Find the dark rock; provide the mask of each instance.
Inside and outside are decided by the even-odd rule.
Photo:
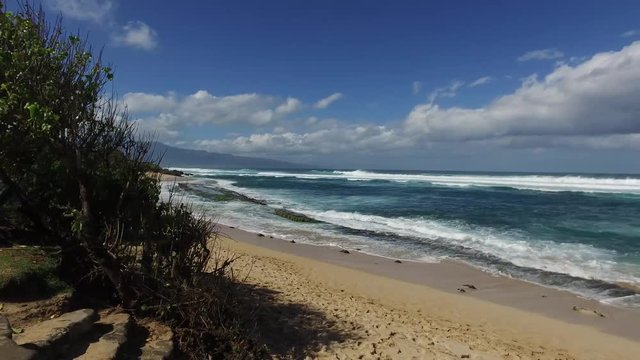
[[[265,235],[261,233],[258,233],[257,236],[260,237],[265,237]]]
[[[30,360],[36,358],[37,352],[20,346],[13,341],[12,338],[13,331],[9,322],[4,316],[0,315],[0,356],[2,359],[13,360]]]
[[[294,244],[297,243],[293,240],[291,240],[290,243]]]
[[[468,288],[470,289],[477,290],[476,286],[475,286],[471,284],[463,284],[463,286]]]
[[[462,288],[458,288],[457,291],[459,291],[461,293],[466,293],[466,290]]]
[[[350,254],[350,253],[349,251],[345,249],[341,249],[340,252],[346,254]]]
[[[395,260],[394,262],[399,264],[403,262],[400,260]]]
[[[295,222],[312,223],[318,223],[319,221],[303,214],[284,209],[275,209],[274,214],[281,217]]]
[[[13,331],[9,322],[4,316],[0,315],[0,338],[6,338],[11,339]]]
[[[98,316],[93,309],[82,309],[76,311],[63,314],[59,317],[38,323],[28,328],[22,334],[17,334],[14,338],[19,345],[27,345],[32,348],[37,348],[45,351],[49,348],[56,347],[61,343],[70,344],[76,339],[90,330]]]
[[[16,344],[13,340],[6,338],[0,338],[0,352],[2,360],[31,360],[37,358],[37,351],[33,350],[22,347]]]

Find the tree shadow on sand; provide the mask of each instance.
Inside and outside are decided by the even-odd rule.
[[[267,346],[271,355],[277,358],[285,358],[302,359],[307,356],[314,357],[324,346],[328,347],[332,344],[339,343],[349,340],[357,340],[361,337],[345,328],[335,321],[328,319],[324,312],[311,308],[305,304],[288,302],[284,301],[277,296],[280,292],[258,286],[240,283],[241,291],[243,295],[242,309],[255,320],[255,332],[257,340]]]

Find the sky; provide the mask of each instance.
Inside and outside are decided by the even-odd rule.
[[[276,159],[333,168],[616,173],[639,173],[640,165],[640,1],[567,0],[563,1],[454,0],[448,1],[253,0],[180,2],[159,0],[41,0],[49,18],[60,15],[67,30],[87,35],[94,49],[103,49],[103,57],[115,70],[113,89],[142,133],[152,133],[162,142],[180,147]]]

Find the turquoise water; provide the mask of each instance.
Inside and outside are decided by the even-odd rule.
[[[197,176],[199,180],[180,191],[189,201],[194,202],[218,222],[285,238],[320,245],[328,244],[360,249],[370,254],[421,261],[438,261],[444,258],[451,258],[466,262],[484,270],[567,290],[592,298],[622,306],[640,306],[640,297],[636,292],[640,287],[640,175],[583,175],[479,173],[340,171],[336,170],[284,171],[181,169]],[[273,209],[283,207],[322,221],[316,224],[296,223],[273,215]],[[264,205],[243,201],[214,201],[221,189],[232,190],[268,202]]]

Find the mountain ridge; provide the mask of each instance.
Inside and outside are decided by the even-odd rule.
[[[160,142],[156,142],[152,144],[152,157],[161,159],[160,165],[164,167],[190,167],[213,168],[247,168],[294,169],[311,168],[307,165],[284,161],[265,158],[241,156],[223,153],[219,153],[202,150],[186,149],[168,145]]]

